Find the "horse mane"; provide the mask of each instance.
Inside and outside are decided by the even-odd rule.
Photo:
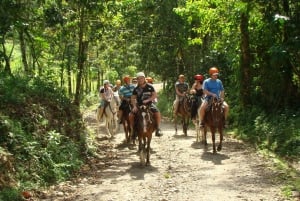
[[[208,109],[206,111],[205,117],[205,121],[209,127],[219,128],[219,127],[223,126],[224,122],[224,113],[223,102],[221,99],[213,98],[209,101],[208,105]]]

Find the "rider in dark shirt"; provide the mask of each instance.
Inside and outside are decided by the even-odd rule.
[[[202,86],[204,80],[204,76],[200,74],[198,74],[194,76],[194,79],[195,81],[191,88],[190,93],[190,94],[194,95],[195,101],[193,101],[193,103],[191,111],[191,117],[194,121],[196,119],[197,111],[202,101],[201,100],[201,99],[204,95],[203,91]]]
[[[137,81],[138,81],[137,85],[133,91],[131,98],[131,102],[133,106],[132,111],[129,116],[130,121],[132,129],[134,126],[134,115],[138,110],[137,106],[145,105],[146,104],[150,104],[150,108],[154,116],[155,122],[156,120],[157,127],[155,135],[158,136],[162,136],[160,129],[161,114],[156,106],[153,102],[156,98],[157,94],[153,86],[152,85],[147,83],[145,79],[145,75],[143,72],[139,72],[138,74],[137,72]]]
[[[174,111],[173,111],[175,115],[178,109],[179,103],[181,100],[182,102],[183,97],[188,93],[189,86],[187,82],[185,82],[185,76],[183,75],[179,75],[178,80],[175,84],[175,88],[176,96],[175,100],[173,104]]]

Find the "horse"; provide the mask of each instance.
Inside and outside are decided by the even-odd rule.
[[[130,124],[129,115],[131,111],[131,107],[129,101],[126,101],[126,103],[122,109],[123,113],[122,114],[122,119],[121,119],[123,126],[125,134],[125,138],[128,144],[130,141],[130,137],[131,129]]]
[[[134,130],[136,131],[138,139],[139,144],[138,149],[138,151],[140,155],[140,159],[141,165],[150,165],[150,145],[152,137],[152,134],[157,128],[156,122],[154,118],[153,114],[150,109],[150,105],[142,105],[138,107],[139,109],[135,116],[135,125]]]
[[[101,116],[99,108],[97,110],[97,119],[99,123],[102,117],[105,117],[105,127],[108,135],[111,137],[116,133],[119,128],[118,120],[117,115],[118,107],[119,99],[118,101],[118,96],[113,96],[110,100],[105,102],[104,107],[103,113]]]
[[[187,132],[190,118],[191,118],[191,106],[192,100],[190,95],[186,94],[183,98],[184,99],[180,100],[177,111],[174,111],[175,109],[173,104],[174,118],[175,130],[175,134],[177,134],[177,117],[180,116],[181,118],[182,125],[183,129],[184,135],[187,136]]]
[[[207,145],[207,132],[208,128],[210,129],[212,137],[213,149],[213,153],[215,153],[222,150],[223,133],[224,121],[224,112],[223,103],[222,99],[212,98],[209,103],[207,109],[205,113],[204,119],[203,138],[203,142],[206,147]],[[220,140],[218,146],[216,150],[215,136],[217,131],[218,131],[220,135]]]

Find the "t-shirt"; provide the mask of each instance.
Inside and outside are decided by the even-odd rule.
[[[177,88],[180,93],[187,92],[189,86],[188,83],[185,82],[181,83],[178,81],[175,83],[175,88]]]
[[[222,80],[216,79],[218,80],[214,80],[210,78],[209,78],[205,80],[203,84],[203,89],[215,94],[220,98],[220,92],[223,91],[224,91],[223,85],[221,81]]]
[[[154,87],[150,84],[146,83],[145,87],[143,88],[138,86],[134,88],[133,93],[133,95],[136,95],[137,99],[137,101],[138,105],[142,105],[143,104],[143,100],[145,100],[151,97],[153,92],[155,92],[155,91]]]
[[[133,84],[128,84],[130,85],[123,85],[119,90],[119,96],[121,96],[127,98],[131,97],[133,91],[135,87]]]
[[[113,96],[114,95],[112,89],[110,87],[106,88],[102,87],[100,90],[100,94],[104,94],[105,100],[110,100]]]

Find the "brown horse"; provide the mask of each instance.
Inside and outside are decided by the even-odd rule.
[[[136,130],[139,143],[139,147],[138,149],[140,156],[140,160],[142,165],[149,165],[150,163],[150,145],[152,137],[152,133],[157,129],[156,121],[155,121],[149,105],[141,105],[138,112],[136,113],[135,118],[136,122],[135,123],[135,130]]]
[[[122,120],[121,120],[122,122],[125,134],[125,138],[128,144],[130,141],[130,137],[131,129],[130,125],[129,114],[131,111],[131,107],[129,102],[127,101],[126,101],[122,109],[123,113],[122,114]]]
[[[187,132],[190,118],[191,118],[191,99],[190,95],[185,95],[182,100],[180,100],[177,111],[174,111],[174,106],[173,104],[174,118],[175,130],[175,134],[177,134],[177,118],[178,116],[182,118],[181,119],[184,135],[187,136]]]
[[[207,143],[207,132],[208,128],[210,129],[212,137],[213,149],[213,153],[215,153],[222,150],[223,133],[224,121],[224,112],[223,103],[224,102],[219,99],[213,98],[209,101],[208,108],[206,111],[204,119],[204,123],[205,125],[203,129],[203,142],[206,147]],[[220,141],[218,146],[216,150],[215,136],[217,131],[219,132],[220,136]]]

